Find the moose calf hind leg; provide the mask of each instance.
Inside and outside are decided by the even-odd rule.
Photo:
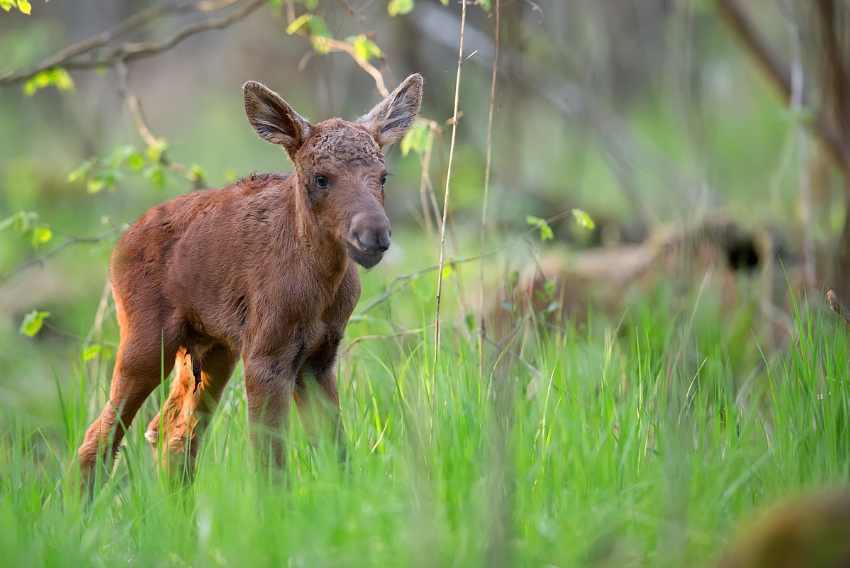
[[[87,429],[83,442],[78,450],[78,457],[83,483],[91,492],[94,482],[94,470],[98,461],[102,464],[104,473],[108,475],[123,438],[137,412],[146,399],[159,383],[160,369],[160,346],[158,340],[154,345],[157,349],[140,349],[138,344],[120,345],[110,390],[110,397],[97,419]]]
[[[236,357],[222,345],[212,349],[203,356],[203,366],[184,348],[179,349],[175,363],[176,370],[169,396],[158,415],[149,423],[145,436],[152,446],[155,459],[163,469],[187,483],[194,477],[195,464],[203,433],[208,425],[235,364]]]

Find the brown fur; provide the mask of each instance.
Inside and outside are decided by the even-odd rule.
[[[243,359],[252,438],[260,447],[260,456],[280,465],[283,459],[282,432],[293,396],[300,406],[308,403],[304,374],[309,372],[335,410],[339,404],[333,365],[340,340],[361,291],[355,262],[370,268],[378,262],[389,244],[389,223],[383,209],[384,146],[400,140],[418,112],[422,89],[422,77],[414,74],[357,123],[334,118],[314,125],[307,122],[274,92],[253,81],[244,85],[246,114],[260,137],[284,147],[294,163],[294,175],[254,175],[226,188],[190,193],[148,210],[121,238],[112,255],[111,278],[121,336],[109,401],[87,432],[78,453],[84,479],[89,482],[98,457],[107,467],[141,404],[160,383],[162,360],[168,375],[176,361],[177,371],[167,403],[148,428],[148,440],[165,442],[164,462],[174,462],[166,454],[179,455],[182,469],[190,473],[201,435],[240,355]],[[337,430],[341,435],[338,412],[334,412]]]
[[[718,564],[718,568],[845,568],[850,566],[850,493],[846,488],[823,491],[795,498],[779,505],[766,513],[735,537]]]

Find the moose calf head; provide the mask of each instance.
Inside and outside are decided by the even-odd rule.
[[[300,115],[279,95],[258,82],[250,81],[243,85],[245,108],[248,119],[261,138],[284,147],[294,165],[298,191],[304,192],[311,211],[320,227],[345,246],[350,257],[361,266],[371,268],[379,262],[390,245],[391,227],[384,209],[384,186],[387,174],[383,150],[400,140],[413,123],[420,108],[423,82],[421,75],[415,73],[404,80],[397,88],[365,115],[353,122],[335,118],[313,124]]]

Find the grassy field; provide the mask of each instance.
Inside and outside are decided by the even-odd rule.
[[[135,423],[113,475],[89,506],[80,499],[74,453],[94,409],[104,399],[111,360],[56,368],[53,409],[36,427],[24,412],[4,412],[0,434],[0,545],[4,565],[262,565],[313,566],[333,565],[430,566],[509,565],[674,566],[710,564],[741,521],[765,504],[808,487],[847,482],[850,472],[847,449],[850,397],[848,335],[830,315],[802,306],[794,321],[794,336],[786,350],[769,352],[759,346],[751,312],[723,313],[709,289],[679,302],[670,290],[661,290],[631,305],[620,322],[593,317],[577,328],[534,332],[520,353],[488,351],[483,378],[474,334],[463,333],[463,326],[448,327],[435,373],[432,341],[433,275],[429,273],[350,326],[339,376],[349,462],[342,466],[329,438],[311,448],[293,412],[285,480],[271,483],[253,464],[240,369],[235,375],[203,446],[196,483],[182,490],[159,478],[142,433],[158,402],[151,400]],[[388,334],[390,317],[422,328],[421,334],[355,342],[356,337]],[[384,278],[369,273],[363,299],[379,296]]]
[[[505,2],[502,65],[495,108],[487,223],[498,254],[486,258],[488,301],[541,258],[557,249],[569,260],[597,245],[631,244],[637,224],[659,234],[716,215],[729,218],[771,250],[749,276],[711,265],[691,249],[629,292],[605,312],[589,300],[599,279],[563,292],[589,315],[553,326],[526,323],[503,348],[479,344],[476,326],[479,265],[453,263],[444,275],[443,338],[435,366],[434,324],[437,235],[425,226],[419,189],[424,162],[439,206],[447,187],[449,255],[459,259],[479,254],[488,132],[490,56],[476,45],[495,23],[474,1],[462,78],[453,171],[447,183],[456,48],[442,49],[416,26],[415,16],[388,17],[387,2],[368,2],[376,19],[361,21],[340,2],[321,2],[321,13],[304,12],[312,2],[268,2],[276,10],[135,64],[125,88],[114,71],[72,69],[77,91],[22,94],[18,85],[0,90],[0,146],[0,488],[0,566],[521,566],[656,567],[713,566],[726,545],[757,512],[783,498],[826,486],[850,486],[850,330],[815,297],[784,305],[809,236],[817,253],[828,251],[843,226],[844,189],[808,128],[821,100],[816,34],[791,26],[792,2],[753,11],[765,40],[802,78],[804,108],[790,110],[705,2]],[[338,368],[347,461],[342,463],[330,434],[311,446],[293,407],[284,473],[275,480],[254,463],[241,367],[235,373],[202,446],[195,482],[184,488],[161,476],[142,433],[169,390],[167,377],[136,418],[113,472],[90,502],[81,497],[75,449],[107,397],[118,333],[113,312],[95,326],[111,247],[125,226],[153,205],[190,191],[195,181],[163,167],[162,141],[171,166],[183,164],[217,188],[249,173],[291,169],[280,148],[259,141],[245,119],[239,84],[261,78],[311,119],[359,116],[379,100],[372,81],[343,53],[325,57],[304,33],[322,23],[338,39],[374,38],[387,58],[379,63],[390,87],[404,73],[419,71],[427,78],[423,116],[442,126],[432,152],[391,150],[387,210],[395,229],[393,248],[379,267],[363,275],[364,293],[347,331]],[[58,49],[117,25],[132,2],[88,12],[73,3],[41,2],[27,26],[9,18],[0,25],[1,70],[24,69]],[[153,147],[127,110],[129,87],[144,105]],[[575,207],[597,219],[599,243],[569,223]],[[51,314],[34,338],[18,332],[22,320],[36,310]],[[145,30],[145,41],[169,37],[179,22],[164,19]],[[282,14],[294,6],[301,15],[296,34]],[[544,244],[541,219],[560,219]],[[51,229],[49,242],[37,242],[33,228]]]

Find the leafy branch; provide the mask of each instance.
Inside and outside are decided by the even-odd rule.
[[[202,0],[195,2],[157,5],[134,14],[112,29],[71,45],[48,57],[32,68],[20,71],[10,71],[0,75],[0,85],[14,84],[26,81],[42,72],[56,68],[75,70],[91,70],[110,66],[120,62],[127,63],[159,54],[176,46],[191,36],[207,31],[222,29],[245,18],[263,5],[266,0],[251,0],[244,2],[237,0]],[[148,42],[127,42],[113,46],[108,46],[114,39],[144,26],[166,15],[189,13],[209,13],[232,7],[238,6],[225,15],[206,19],[187,25],[165,39]]]

